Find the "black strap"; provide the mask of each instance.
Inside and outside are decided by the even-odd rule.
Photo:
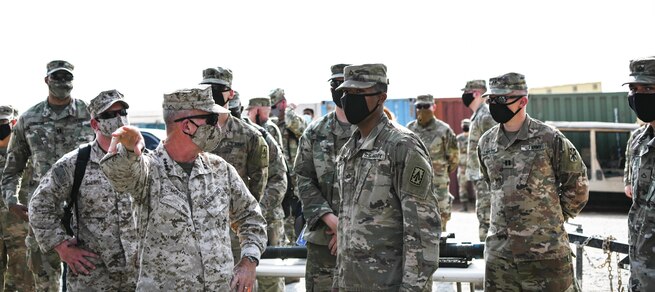
[[[72,213],[71,208],[74,204],[75,208],[75,213],[77,225],[77,232],[79,237],[79,212],[78,205],[79,189],[83,178],[85,173],[86,167],[90,157],[91,148],[91,144],[86,144],[86,145],[79,147],[76,163],[75,165],[74,180],[70,195],[70,202],[64,209],[64,213],[63,224],[67,234],[70,236],[76,236],[71,227],[71,223]],[[80,240],[78,237],[78,241]]]

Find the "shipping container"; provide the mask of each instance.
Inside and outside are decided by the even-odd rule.
[[[634,123],[636,120],[636,116],[633,111],[629,108],[627,100],[627,92],[613,92],[609,93],[545,94],[530,95],[527,111],[532,117],[544,121],[590,121],[607,122]]]
[[[394,114],[396,118],[396,122],[404,126],[411,121],[415,119],[414,98],[407,98],[403,99],[387,99],[384,105]],[[320,106],[321,110],[321,115],[324,115],[334,110],[335,106],[334,102],[330,101],[322,101]]]

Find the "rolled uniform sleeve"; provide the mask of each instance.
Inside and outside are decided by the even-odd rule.
[[[302,200],[304,218],[306,219],[309,230],[315,230],[322,216],[328,213],[335,213],[321,192],[313,158],[313,137],[312,132],[309,131],[301,137],[294,168],[297,176],[298,190],[300,199]]]
[[[19,202],[19,200],[17,191],[22,173],[26,166],[28,160],[31,155],[31,152],[25,136],[25,130],[23,127],[24,121],[22,116],[13,128],[9,144],[7,150],[7,160],[6,164],[1,166],[5,168],[2,177],[2,185],[1,189],[3,194],[3,198],[7,207],[13,206]]]
[[[232,229],[236,231],[241,245],[241,257],[248,256],[252,256],[259,259],[267,243],[266,222],[262,214],[259,204],[250,193],[240,178],[234,166],[228,165],[230,188],[230,220]]]
[[[588,201],[589,187],[586,171],[586,167],[578,152],[571,142],[560,133],[555,136],[554,142],[555,150],[554,156],[555,160],[552,165],[557,165],[556,174],[556,178],[559,183],[560,202],[565,220],[576,216],[581,211]]]
[[[143,155],[138,155],[131,151],[126,150],[121,144],[117,144],[117,153],[113,154],[109,153],[102,158],[100,165],[102,170],[109,180],[114,188],[119,193],[130,193],[135,203],[141,205],[145,204],[148,193],[148,181],[150,174],[150,157]]]
[[[247,172],[249,179],[249,189],[258,201],[261,199],[265,190],[268,177],[269,157],[269,149],[263,137],[257,135],[252,138],[250,142],[254,150],[248,155]]]

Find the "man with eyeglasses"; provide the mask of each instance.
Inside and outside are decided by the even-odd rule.
[[[432,164],[433,174],[433,187],[438,201],[439,213],[441,217],[441,231],[445,233],[447,223],[450,219],[451,215],[453,197],[449,190],[450,174],[457,169],[459,158],[456,137],[453,131],[448,124],[436,118],[434,114],[435,105],[433,96],[429,94],[417,96],[415,104],[417,119],[408,123],[406,127],[418,135],[429,150]]]
[[[125,126],[115,131],[107,154],[100,162],[101,168],[118,192],[130,193],[137,216],[137,229],[139,233],[139,272],[136,291],[251,291],[255,278],[255,270],[266,244],[266,224],[257,201],[252,195],[234,167],[218,156],[211,153],[225,137],[225,133],[218,125],[218,114],[229,114],[228,110],[216,104],[212,97],[211,86],[204,89],[180,90],[164,96],[163,115],[166,126],[167,137],[154,152],[143,154],[144,140],[136,127]],[[230,227],[237,231],[241,245],[241,256],[238,264],[234,265],[229,234]]]
[[[588,183],[585,165],[575,147],[561,132],[529,116],[526,112],[528,101],[528,89],[523,74],[508,73],[489,80],[490,90],[487,94],[490,112],[497,125],[481,136],[477,151],[481,172],[491,191],[491,223],[485,246],[485,291],[580,291],[574,279],[570,245],[564,226],[565,221],[576,216],[588,201]]]
[[[632,138],[627,148],[631,157],[629,166],[630,172],[631,191],[633,203],[629,212],[628,221],[630,252],[630,291],[655,291],[655,285],[655,158],[655,56],[631,60],[629,65],[630,77],[625,84],[629,84],[629,92],[627,100],[630,107],[645,124],[633,132]]]
[[[90,116],[85,102],[81,100],[72,98],[70,93],[73,87],[73,65],[66,61],[56,60],[47,64],[47,75],[44,80],[49,89],[47,100],[40,102],[26,111],[22,114],[13,130],[13,134],[7,150],[7,161],[2,179],[2,190],[5,202],[11,213],[28,222],[28,208],[25,204],[31,199],[31,195],[41,179],[56,161],[67,153],[75,149],[78,145],[92,141],[94,137],[93,131],[89,125]],[[28,252],[28,264],[33,275],[37,290],[45,290],[56,291],[60,288],[61,268],[61,261],[55,252],[42,254],[30,228],[26,241]],[[20,187],[22,193],[24,188],[30,188],[27,192],[28,196],[26,201],[19,200],[17,193]],[[24,170],[32,168],[32,176],[24,180],[20,179]],[[26,165],[31,160],[31,167]]]
[[[338,188],[338,179],[336,171],[336,157],[357,127],[348,122],[341,104],[342,91],[335,89],[344,82],[343,69],[350,64],[336,64],[331,67],[331,75],[329,82],[332,98],[336,106],[335,110],[320,118],[309,126],[301,137],[294,168],[296,170],[299,196],[302,201],[303,214],[307,222],[305,227],[304,238],[307,242],[307,259],[305,279],[306,291],[330,291],[332,286],[334,270],[336,265],[337,243],[337,224],[341,199]]]
[[[469,134],[467,165],[466,174],[468,178],[473,184],[476,195],[476,213],[479,223],[479,235],[480,241],[484,242],[486,238],[489,228],[490,214],[490,196],[489,187],[480,174],[480,164],[477,154],[478,141],[481,135],[497,124],[491,116],[483,95],[487,89],[485,80],[472,80],[467,82],[463,89],[462,100],[465,106],[472,110],[471,123]]]
[[[383,104],[387,97],[388,80],[385,65],[381,64],[348,65],[344,69],[345,81],[336,90],[343,90],[342,105],[347,120],[358,127],[340,151],[337,161],[337,174],[341,200],[337,235],[338,239],[337,267],[333,287],[343,291],[431,291],[431,278],[438,265],[440,228],[441,228],[436,196],[433,191],[433,173],[428,149],[416,134],[390,121],[383,112]]]
[[[120,127],[128,124],[127,111],[129,107],[122,94],[116,90],[102,91],[98,96],[91,100],[88,107],[91,117],[90,124],[96,135],[96,140],[70,152],[56,162],[44,177],[32,196],[29,206],[30,224],[39,245],[44,252],[56,251],[60,258],[68,267],[66,282],[68,291],[87,291],[101,288],[110,291],[132,291],[136,288],[137,232],[132,213],[132,205],[128,194],[116,192],[100,168],[99,162],[110,146],[111,134]],[[77,160],[87,158],[85,172],[79,187],[79,193],[73,202],[72,193]],[[68,206],[77,205],[72,209],[75,223],[71,228],[74,236],[68,235],[61,223],[64,215],[64,202]],[[89,153],[88,157],[77,156],[81,153]],[[82,151],[89,146],[89,152]]]

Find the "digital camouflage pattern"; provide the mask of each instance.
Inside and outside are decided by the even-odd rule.
[[[468,91],[476,89],[480,89],[481,90],[486,91],[487,87],[486,86],[486,81],[484,80],[470,80],[472,81],[468,81],[462,91]]]
[[[476,195],[476,213],[479,223],[479,237],[481,242],[485,241],[489,229],[490,211],[491,206],[490,199],[491,194],[489,190],[489,187],[480,174],[480,162],[477,154],[478,142],[481,136],[487,131],[497,124],[492,118],[487,104],[483,103],[473,114],[471,121],[467,154],[467,161],[466,176],[473,184]]]
[[[655,291],[655,137],[652,124],[646,124],[633,133],[633,138],[629,146],[631,157],[630,169],[633,197],[633,203],[629,212],[628,218],[630,253],[629,252],[631,270],[630,285],[632,291]]]
[[[137,216],[137,228],[140,240],[138,253],[140,257],[137,290],[144,291],[160,290],[207,291],[228,291],[234,264],[231,255],[229,229],[236,230],[241,242],[241,255],[259,258],[266,244],[265,222],[258,203],[248,190],[235,169],[219,156],[203,152],[196,157],[191,174],[187,175],[180,165],[170,157],[162,143],[155,151],[139,156],[119,145],[117,154],[107,154],[100,163],[102,170],[112,183],[116,191],[131,193]]]
[[[346,291],[393,291],[404,290],[421,291],[430,289],[430,278],[437,268],[439,252],[440,218],[437,208],[437,199],[433,191],[432,180],[433,174],[428,150],[416,135],[381,114],[380,122],[358,146],[361,135],[359,131],[355,132],[341,150],[337,160],[337,174],[341,199],[338,229],[338,240],[337,271],[333,287]]]
[[[384,64],[363,64],[361,65],[352,65],[344,67],[344,82],[336,90],[341,90],[345,88],[369,88],[377,84],[390,84],[386,74],[387,69]]]
[[[47,67],[47,75],[49,75],[57,71],[63,70],[68,72],[72,74],[74,69],[74,66],[70,63],[66,61],[60,60],[55,60],[50,62],[49,62],[46,67]]]
[[[88,110],[91,116],[95,118],[100,114],[108,110],[115,103],[119,102],[123,105],[125,109],[129,109],[129,104],[124,101],[124,95],[116,90],[108,90],[102,92],[97,96],[91,100],[88,106]]]
[[[230,114],[229,110],[215,103],[212,96],[212,87],[207,87],[203,89],[196,88],[179,90],[169,94],[164,94],[164,100],[161,107],[165,110],[202,110],[210,113],[223,114]]]
[[[2,192],[7,207],[19,203],[19,190],[27,194],[26,203],[30,200],[33,192],[41,179],[56,161],[67,153],[77,148],[78,145],[92,141],[95,136],[90,126],[90,116],[85,102],[77,99],[71,99],[71,103],[58,113],[51,109],[46,99],[24,112],[19,118],[17,123],[12,130],[12,136],[7,151],[7,161],[2,179]],[[37,290],[59,290],[60,264],[58,256],[53,252],[42,254],[30,229],[25,241],[28,252],[28,266],[33,274]],[[25,176],[20,180],[25,170],[31,170],[31,176]]]
[[[585,205],[588,199],[588,183],[585,165],[573,144],[555,129],[526,115],[524,123],[514,138],[509,141],[500,124],[495,126],[481,137],[478,151],[483,177],[490,187],[491,193],[491,223],[485,246],[485,253],[488,259],[485,275],[486,283],[502,283],[504,278],[494,278],[493,263],[488,260],[494,256],[518,262],[543,261],[570,257],[571,251],[564,223],[567,219],[575,217]],[[568,276],[572,280],[573,274]]]
[[[336,257],[330,254],[328,244],[332,236],[325,233],[330,229],[320,218],[326,214],[331,213],[339,217],[339,210],[340,198],[338,186],[339,179],[336,170],[336,161],[340,150],[358,127],[348,124],[342,125],[337,119],[335,112],[330,112],[313,123],[306,129],[300,140],[300,144],[295,162],[295,168],[298,184],[298,191],[303,207],[303,213],[307,226],[303,237],[307,242],[308,257],[306,267],[305,282],[307,291],[331,291],[334,270],[336,265]]]
[[[630,144],[631,145],[633,140],[636,133],[640,131],[640,128],[638,128],[632,131],[631,131],[630,135],[626,144],[625,156],[624,173],[624,186],[631,186],[631,178],[632,174],[631,173],[632,169],[631,168],[632,152],[630,148]]]
[[[459,156],[457,177],[458,181],[459,193],[459,199],[461,203],[466,203],[470,201],[468,200],[474,199],[468,189],[468,183],[470,182],[466,176],[466,169],[468,154],[468,132],[462,132],[456,136],[456,139],[459,151]]]
[[[271,103],[271,105],[275,105],[280,102],[280,101],[285,100],[285,93],[284,89],[280,88],[275,88],[277,89],[274,89],[269,92],[269,96]]]
[[[97,254],[100,258],[86,258],[97,267],[88,275],[67,273],[67,291],[87,291],[100,289],[111,291],[133,291],[136,286],[137,266],[137,233],[129,195],[115,192],[107,178],[102,172],[99,164],[100,160],[105,154],[97,142],[93,142],[84,177],[81,182],[78,198],[79,222],[74,214],[72,227],[81,243],[77,245],[83,249]],[[55,163],[52,168],[43,178],[39,186],[35,191],[29,205],[30,224],[41,250],[46,253],[51,251],[62,242],[73,238],[66,233],[62,223],[64,202],[69,205],[73,203],[70,199],[79,148],[67,154]]]
[[[432,164],[433,176],[433,187],[438,201],[439,213],[441,216],[441,230],[446,232],[446,226],[451,217],[453,196],[449,193],[449,174],[456,170],[459,160],[459,151],[457,145],[456,137],[449,125],[442,121],[433,117],[425,126],[420,125],[416,120],[410,122],[407,126],[408,129],[417,134],[428,149]],[[426,99],[432,102],[431,95]]]
[[[352,64],[336,64],[331,66],[331,74],[330,81],[331,79],[340,78],[344,78],[344,69],[346,66],[350,66]]]
[[[219,66],[215,68],[208,68],[203,71],[203,79],[201,84],[221,84],[231,88],[232,85],[233,75],[231,70],[227,68],[223,68]]]
[[[270,98],[262,97],[257,97],[255,98],[251,98],[248,105],[249,107],[256,106],[266,106],[270,107],[271,106],[271,102]]]

